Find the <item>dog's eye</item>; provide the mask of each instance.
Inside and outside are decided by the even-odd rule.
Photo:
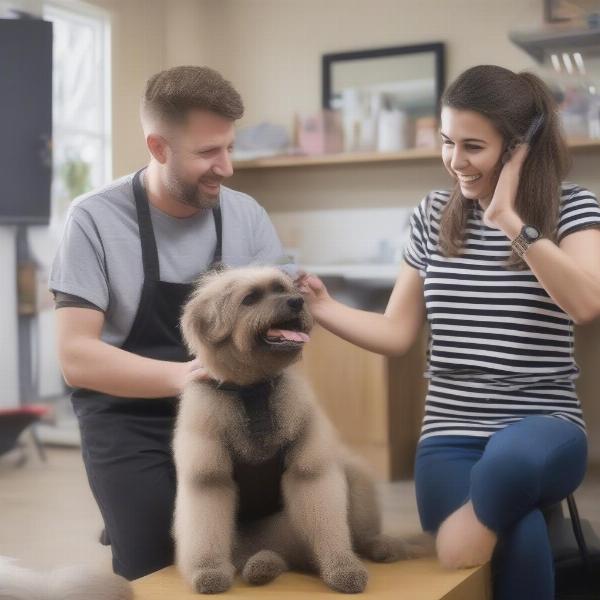
[[[261,298],[262,294],[263,293],[258,290],[254,290],[248,294],[243,298],[242,303],[242,304],[247,305],[251,305],[255,303]]]
[[[274,283],[272,287],[272,291],[275,293],[281,293],[285,292],[285,287],[280,283]]]

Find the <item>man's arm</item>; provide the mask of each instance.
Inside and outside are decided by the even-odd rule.
[[[179,394],[187,382],[193,379],[208,379],[206,371],[195,360],[183,363],[157,360],[143,357],[111,345],[100,339],[104,318],[104,312],[88,308],[64,307],[55,311],[57,322],[59,359],[63,375],[67,384],[73,387],[93,390],[116,396],[135,398],[150,398],[171,397]]]

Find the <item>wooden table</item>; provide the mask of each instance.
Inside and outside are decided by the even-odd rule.
[[[489,566],[459,571],[449,571],[441,568],[435,559],[419,559],[390,564],[367,563],[370,576],[366,591],[357,598],[373,600],[491,600],[491,594]],[[285,573],[271,583],[264,586],[251,586],[238,579],[230,590],[222,597],[233,600],[241,599],[250,600],[254,599],[293,600],[310,598],[317,599],[327,598],[331,600],[346,596],[330,589],[315,576],[292,573]],[[175,567],[169,567],[134,581],[135,600],[198,600],[202,595],[192,593],[177,571]]]

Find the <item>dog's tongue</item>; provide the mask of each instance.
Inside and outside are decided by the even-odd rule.
[[[267,335],[270,337],[274,337],[283,338],[291,341],[302,342],[306,342],[310,340],[309,335],[303,332],[290,330],[280,329],[275,329],[273,328],[268,330]]]

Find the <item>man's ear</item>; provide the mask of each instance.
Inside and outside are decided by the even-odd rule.
[[[166,139],[162,136],[156,133],[149,133],[146,138],[146,143],[149,150],[154,159],[158,161],[161,164],[165,164],[167,157],[167,151],[168,145]]]

